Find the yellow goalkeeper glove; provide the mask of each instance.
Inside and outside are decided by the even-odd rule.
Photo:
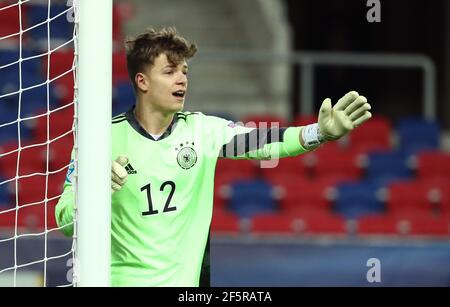
[[[128,173],[126,169],[124,168],[128,163],[128,158],[125,156],[120,155],[115,159],[117,160],[112,161],[111,176],[111,183],[112,193],[113,193],[120,190],[126,182],[127,180]]]
[[[340,138],[369,119],[370,119],[372,115],[369,111],[371,107],[364,96],[360,96],[356,91],[352,91],[343,96],[332,108],[331,100],[328,98],[324,100],[320,109],[318,121],[320,132],[325,140],[335,140]]]
[[[345,95],[332,107],[331,99],[327,98],[323,102],[319,112],[318,123],[306,126],[302,131],[302,136],[304,143],[306,149],[313,149],[326,141],[336,140],[342,137],[352,130],[371,118],[372,114],[368,111],[372,108],[364,96],[360,96],[356,91],[351,91]]]

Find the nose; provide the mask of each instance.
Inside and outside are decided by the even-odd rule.
[[[178,84],[176,85],[181,85],[186,86],[187,84],[187,75],[183,74],[185,73],[180,73],[176,83]]]

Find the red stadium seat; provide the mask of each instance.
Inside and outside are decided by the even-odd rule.
[[[252,218],[251,223],[251,232],[255,234],[270,233],[278,233],[293,234],[301,231],[296,229],[294,224],[296,220],[291,216],[286,214],[274,213],[269,214],[265,213],[263,214],[257,214]]]
[[[450,219],[440,216],[436,216],[429,214],[425,215],[421,214],[410,218],[411,227],[410,234],[413,235],[422,235],[443,236],[450,236]]]
[[[129,81],[129,76],[127,68],[126,56],[125,53],[119,52],[121,53],[114,53],[113,56],[113,83],[117,85],[118,82]]]
[[[15,34],[17,33],[17,35],[11,37],[10,40],[18,41],[19,39],[20,26],[19,11],[19,6],[15,5],[1,11],[0,26],[0,37],[3,37]],[[25,6],[22,5],[21,9],[22,25],[22,29],[26,28],[26,11]],[[4,8],[11,5],[11,1],[0,1],[0,8]]]
[[[380,116],[375,116],[361,126],[356,129],[349,134],[349,142],[350,148],[364,152],[375,150],[389,150],[391,147],[390,136],[391,138],[392,125],[388,119]]]
[[[258,214],[253,217],[251,223],[251,232],[256,234],[273,233],[298,234],[321,234],[346,235],[346,225],[345,221],[342,217],[332,214],[328,211],[324,210],[304,210],[298,211],[287,211],[282,213],[272,214]]]
[[[44,230],[46,225],[45,222],[45,211],[47,206],[47,229],[57,228],[55,217],[55,207],[57,203],[57,200],[47,202],[47,205],[43,203],[36,205],[21,207],[18,211],[18,226],[29,229],[29,230],[42,231]]]
[[[63,51],[59,50],[51,53],[50,56],[50,62],[49,79],[53,79],[71,70],[74,63],[74,51],[69,49]],[[43,57],[42,59],[43,71],[46,75],[47,71],[47,65],[48,61],[47,57]],[[67,74],[73,74],[71,71]],[[73,88],[73,82],[72,85]]]
[[[278,127],[286,127],[287,125],[286,121],[282,118],[278,116],[269,114],[263,114],[259,115],[252,115],[248,116],[243,119],[243,123],[246,124],[251,122],[256,123],[258,127],[262,127],[271,128],[273,124],[277,123]],[[264,126],[260,125],[262,124],[267,124]]]
[[[74,138],[72,134],[68,134],[60,138],[53,140],[49,145],[50,152],[49,153],[49,170],[54,171],[58,170],[68,165],[71,159],[71,154],[73,147],[74,142]]]
[[[47,194],[49,199],[51,198],[58,197],[62,194],[67,172],[67,168],[66,168],[56,173],[50,174],[48,176],[48,190]]]
[[[343,151],[327,150],[332,148],[330,147],[325,147],[329,144],[325,144],[324,148],[320,148],[315,152],[316,158],[316,162],[313,167],[313,173],[316,178],[336,177],[340,177],[344,180],[357,180],[361,177],[362,173],[362,168],[359,167],[358,160],[358,154],[352,151]]]
[[[358,224],[357,233],[360,235],[396,235],[407,234],[410,228],[410,224],[408,220],[404,219],[400,219],[396,216],[391,214],[385,214],[381,215],[371,215],[361,216],[358,220]]]
[[[305,126],[311,124],[317,123],[318,117],[317,113],[313,115],[300,115],[295,117],[292,123],[292,126]]]
[[[327,191],[330,186],[326,181],[322,181],[299,179],[294,180],[292,177],[286,177],[284,181],[281,177],[275,181],[280,191],[280,207],[284,210],[299,210],[304,208],[317,209],[329,209],[331,204],[327,197]]]
[[[52,140],[72,130],[74,119],[74,109],[72,105],[67,107],[51,113],[49,120],[50,125],[49,132],[49,139]],[[47,116],[42,116],[38,118],[34,133],[35,136],[34,139],[37,142],[44,142],[48,140],[47,135]]]
[[[11,190],[14,191],[13,195],[18,195],[18,202],[19,206],[27,204],[34,203],[43,202],[45,198],[46,182],[46,175],[34,175],[29,177],[20,177],[18,180],[18,189],[16,194],[15,182],[10,183]]]
[[[34,144],[25,143],[21,145],[24,147],[20,152],[19,176],[25,175],[33,173],[45,173],[45,162],[47,149],[46,145],[43,145],[28,147]],[[18,143],[11,143],[0,146],[0,153],[8,153],[0,158],[0,169],[2,174],[7,178],[12,178],[16,175],[17,167],[17,161],[19,153],[18,150]]]
[[[439,236],[450,236],[450,215],[435,215],[430,212],[417,211],[411,210],[382,215],[374,215],[361,217],[358,221],[358,234],[367,235],[416,235]]]
[[[226,180],[233,181],[239,179],[248,179],[256,177],[256,172],[257,168],[256,167],[255,162],[248,160],[238,160],[228,159],[222,158],[224,159],[218,159],[215,173],[217,177],[223,177],[228,179]]]
[[[276,160],[271,160],[272,164],[266,163],[262,165],[269,166],[275,166],[270,168],[266,167],[261,167],[260,169],[262,176],[266,179],[270,181],[270,178],[278,176],[288,176],[293,175],[299,177],[299,178],[307,176],[307,170],[306,166],[304,162],[304,155],[299,155],[301,156],[283,158]]]
[[[413,181],[404,181],[402,182],[395,182],[391,183],[388,187],[388,192],[387,209],[391,212],[395,212],[398,214],[402,212],[415,211],[419,211],[431,213],[433,208],[433,204],[429,196],[429,187],[421,182]]]
[[[450,178],[450,154],[442,152],[434,151],[429,151],[418,154],[417,161],[418,159],[417,172],[419,179],[429,179],[442,177],[443,178]]]
[[[423,184],[429,188],[429,194],[430,198],[433,202],[438,204],[439,211],[443,214],[450,214],[450,177],[433,177],[433,178],[422,180]]]
[[[214,208],[211,226],[211,231],[214,233],[221,233],[238,234],[240,230],[239,225],[239,219],[237,215],[231,212],[218,208]]]
[[[0,211],[0,229],[3,228],[13,228],[15,224],[16,215],[16,211],[15,210],[11,211],[6,211],[7,208],[2,208]]]
[[[304,207],[299,210],[289,211],[287,212],[299,220],[303,228],[303,233],[308,234],[324,234],[343,235],[347,235],[347,228],[345,219],[339,215],[333,214],[328,210],[323,208],[308,208]]]

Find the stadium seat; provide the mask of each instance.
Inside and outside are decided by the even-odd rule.
[[[0,145],[11,142],[17,142],[19,138],[18,137],[18,128],[17,123],[13,123],[13,124],[6,125],[2,127],[0,127]],[[30,128],[29,128],[24,124],[20,124],[20,139],[24,142],[28,142],[32,137],[32,133]]]
[[[21,206],[33,203],[41,203],[45,200],[46,182],[46,175],[34,175],[27,177],[20,177],[18,180],[18,190],[16,190],[15,182],[10,182],[10,192],[12,196],[17,195],[18,199],[18,205]]]
[[[423,180],[442,177],[443,178],[450,178],[450,154],[442,152],[436,151],[425,151],[427,152],[422,152],[417,155],[417,172],[418,178],[423,179]]]
[[[74,109],[72,105],[54,112],[49,115],[49,121],[50,125],[49,130],[49,139],[52,140],[65,134],[70,134],[74,120]],[[45,142],[48,140],[47,135],[47,116],[42,116],[37,119],[36,126],[34,130],[34,140],[37,142]]]
[[[3,183],[2,185],[2,182],[4,182],[6,178],[5,176],[0,176],[0,211],[6,206],[10,203],[9,193],[8,191],[8,187],[7,183]]]
[[[388,211],[398,214],[402,212],[406,212],[419,211],[425,213],[431,213],[434,207],[429,195],[430,188],[424,183],[416,181],[400,181],[396,182],[389,184],[387,189],[388,193],[386,207]]]
[[[270,181],[270,178],[274,177],[285,176],[289,176],[291,175],[299,177],[297,178],[307,177],[307,170],[306,166],[304,162],[304,155],[299,155],[301,156],[283,158],[276,160],[266,161],[261,165],[268,166],[272,167],[262,167],[259,169],[262,175],[266,180]],[[268,163],[272,161],[274,163]]]
[[[117,53],[113,53],[113,69],[112,73],[113,79],[113,84],[117,84],[123,82],[130,82],[129,76],[127,68],[126,56],[125,53],[119,52],[115,52]]]
[[[19,175],[26,175],[32,173],[38,173],[45,172],[45,162],[47,147],[44,145],[35,146],[31,144],[24,143],[20,154]],[[19,156],[18,148],[18,144],[15,142],[0,145],[0,154],[6,154],[0,157],[0,167],[2,174],[8,178],[12,178],[16,175],[18,154]]]
[[[9,228],[13,228],[15,224],[16,213],[15,210],[11,211],[0,210],[0,229]]]
[[[135,103],[136,98],[133,87],[129,81],[123,82],[124,81],[117,83],[113,90],[113,117],[121,113],[128,111]]]
[[[47,86],[40,86],[35,88],[24,91],[22,94],[20,102],[20,108],[21,118],[25,118],[35,116],[41,114],[46,113],[48,107],[51,111],[56,105],[56,103],[52,90],[49,90],[49,95],[47,95]]]
[[[371,214],[367,215],[362,215],[358,218],[357,223],[357,235],[404,235],[408,233],[410,229],[410,222],[405,219],[400,219],[396,216],[391,214]]]
[[[26,231],[44,231],[46,225],[46,229],[56,228],[57,226],[55,218],[55,207],[57,203],[57,199],[46,203],[46,205],[42,203],[34,205],[22,207],[18,210],[18,226],[24,228],[29,229]],[[47,211],[47,226],[45,223],[46,209]]]
[[[367,152],[375,150],[389,150],[391,146],[390,140],[392,127],[390,122],[387,118],[380,116],[375,116],[361,126],[356,129],[349,134],[349,147],[354,150],[358,150],[361,152]]]
[[[300,227],[303,227],[303,233],[308,234],[322,234],[343,235],[347,235],[347,228],[345,219],[341,215],[332,213],[328,210],[317,209],[313,208],[315,209],[295,211],[290,214],[295,215],[300,221]],[[297,228],[299,225],[294,224]]]
[[[312,115],[300,115],[296,116],[292,122],[292,126],[305,126],[311,124],[317,123],[318,119],[318,115],[316,114]]]
[[[213,211],[213,214],[211,226],[211,231],[214,233],[238,234],[240,230],[239,227],[239,219],[237,215],[233,213],[223,209],[215,207]]]
[[[74,62],[74,50],[58,50],[51,53],[50,56],[50,62],[49,79],[53,79],[71,70]],[[47,72],[47,68],[48,58],[43,56],[42,61],[42,71]]]
[[[334,210],[348,218],[357,218],[360,216],[365,214],[380,213],[384,212],[383,202],[378,199],[377,194],[379,187],[378,185],[366,182],[357,182],[355,183],[345,183],[337,186],[337,194],[334,206]]]
[[[286,127],[287,125],[286,121],[282,118],[278,116],[269,114],[261,114],[259,115],[251,115],[247,116],[243,119],[243,123],[245,124],[250,123],[254,123],[258,126],[256,127],[265,128],[271,128],[273,124],[279,127]]]
[[[59,107],[60,106],[62,106],[70,104],[74,101],[74,78],[72,73],[67,74],[62,77],[57,79],[53,82],[53,87],[56,99],[57,99]]]
[[[408,156],[401,152],[375,152],[368,154],[368,165],[366,169],[366,178],[370,181],[381,184],[388,184],[390,181],[395,180],[407,179],[412,177],[412,171],[408,165]]]
[[[282,213],[260,213],[254,215],[251,220],[251,226],[250,231],[254,234],[262,234],[267,233],[272,234],[276,233],[293,234],[297,233],[301,231],[301,229],[296,229],[295,225],[296,221],[295,218],[288,214]]]
[[[255,178],[257,169],[254,162],[249,160],[237,160],[229,159],[221,158],[223,159],[218,159],[216,167],[216,172],[215,170],[216,177],[222,177],[226,178],[229,182],[233,180]]]
[[[410,235],[422,235],[443,236],[450,237],[450,219],[444,216],[437,216],[430,214],[418,214],[409,218],[410,224]]]
[[[317,149],[314,153],[316,158],[313,168],[313,177],[323,179],[327,177],[340,177],[344,180],[357,180],[361,178],[362,170],[358,164],[358,155],[357,155],[350,151],[332,150],[332,147],[326,147],[330,144],[326,144],[321,148]]]
[[[435,122],[428,121],[420,118],[406,118],[399,121],[396,129],[398,133],[400,146],[401,149],[407,152],[414,153],[422,150],[433,149],[437,149],[439,146],[439,134],[440,132],[438,124]]]
[[[49,145],[49,170],[54,171],[58,170],[68,165],[71,159],[71,153],[73,148],[74,142],[74,137],[72,133],[70,133],[60,138],[54,139]]]
[[[12,35],[18,33],[16,35],[8,39],[15,42],[19,40],[20,23],[19,16],[19,6],[11,6],[11,3],[7,1],[0,1],[0,8],[4,8],[9,6],[9,8],[1,10],[0,27],[0,37],[4,37]],[[27,11],[25,7],[22,7],[21,14],[22,20],[23,24],[27,19]],[[0,66],[4,65],[0,61]],[[11,45],[15,44],[12,41]]]
[[[58,198],[62,194],[67,172],[67,168],[63,169],[58,172],[54,173],[48,175],[48,187],[47,198]]]
[[[276,233],[293,234],[321,234],[346,235],[346,224],[344,219],[337,215],[332,214],[328,211],[322,210],[313,210],[307,211],[287,211],[280,213],[264,213],[254,215],[251,221],[251,233],[256,234],[272,234]]]
[[[53,19],[50,22],[50,35],[52,40],[58,40],[67,41],[73,38],[73,23],[69,22],[67,16],[71,13],[64,12],[70,8],[66,5],[52,4],[50,7],[50,12],[48,12],[48,4],[33,4],[28,6],[28,21],[29,25],[28,28],[43,23],[43,24],[36,27],[28,31],[27,30],[27,35],[35,41],[43,41],[47,42],[48,32],[47,27],[47,23],[44,23],[49,17]]]
[[[231,197],[229,203],[229,208],[241,217],[250,217],[256,213],[267,212],[273,212],[277,209],[276,204],[272,196],[272,186],[264,180],[248,180],[246,181],[237,181],[231,184]]]
[[[318,209],[329,210],[331,205],[330,201],[327,196],[327,190],[332,187],[326,181],[312,180],[301,178],[284,177],[284,181],[281,177],[273,181],[275,186],[279,189],[280,193],[279,200],[280,208],[283,210],[299,210]]]

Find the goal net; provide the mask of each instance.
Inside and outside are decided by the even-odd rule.
[[[0,286],[72,286],[72,269],[75,241],[63,237],[56,223],[54,213],[56,204],[63,191],[63,186],[68,169],[75,169],[75,161],[71,161],[70,156],[76,140],[75,128],[76,93],[76,71],[77,59],[75,52],[77,45],[73,1],[33,0],[14,1],[0,0]]]

